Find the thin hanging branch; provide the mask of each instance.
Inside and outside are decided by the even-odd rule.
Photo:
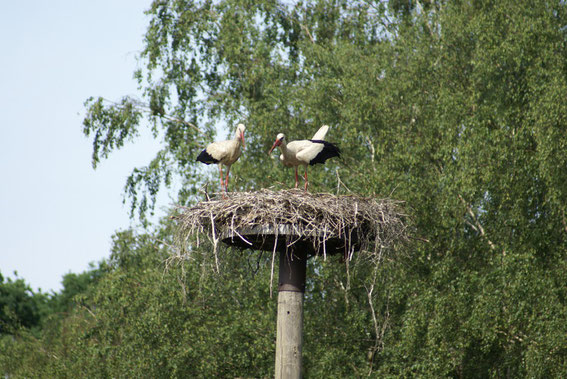
[[[196,132],[202,136],[206,135],[194,124],[179,118],[174,117],[166,114],[160,114],[159,118],[160,117],[166,120],[170,121],[184,124],[193,128]],[[153,113],[150,107],[138,100],[132,102],[133,106],[140,111],[145,113],[152,114]],[[125,107],[124,105],[108,99],[102,97],[102,100],[113,105],[114,106],[120,109],[124,109]]]

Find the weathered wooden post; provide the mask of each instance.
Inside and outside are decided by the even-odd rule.
[[[216,249],[219,241],[238,248],[271,251],[274,257],[279,253],[278,299],[275,368],[275,379],[301,378],[302,371],[303,317],[303,304],[306,280],[306,265],[308,257],[342,255],[345,261],[351,259],[354,251],[367,250],[367,260],[379,264],[383,252],[397,241],[405,239],[404,215],[398,212],[398,202],[386,199],[381,200],[351,196],[336,196],[328,194],[313,194],[298,190],[278,191],[263,190],[249,193],[230,193],[228,199],[215,199],[200,203],[191,208],[185,208],[181,215],[176,217],[179,221],[179,246],[186,246],[190,234],[205,233],[215,246],[214,253],[216,259]]]
[[[308,257],[315,254],[311,240],[298,235],[293,225],[281,224],[276,227],[268,226],[239,229],[237,239],[230,233],[224,235],[222,241],[229,245],[242,248],[247,247],[257,250],[266,250],[279,254],[278,297],[276,338],[275,379],[297,379],[302,377],[303,314],[303,301],[305,290],[307,262]]]
[[[277,322],[276,352],[275,365],[275,379],[301,378],[302,360],[303,322],[303,298],[305,290],[307,254],[306,249],[294,248],[287,252],[283,249],[280,253],[279,267]]]

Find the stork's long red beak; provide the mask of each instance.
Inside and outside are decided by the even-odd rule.
[[[244,134],[241,130],[240,135],[242,143],[243,149],[245,149],[245,143]]]
[[[281,144],[281,141],[276,139],[276,140],[273,145],[268,154],[271,154],[274,149]]]

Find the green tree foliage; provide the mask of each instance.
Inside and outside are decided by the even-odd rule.
[[[49,297],[45,294],[40,292],[35,293],[25,281],[21,277],[14,280],[10,278],[5,279],[0,273],[0,336],[13,333],[21,327],[37,330],[41,325],[42,318],[47,312]]]
[[[86,295],[106,271],[106,267],[103,263],[97,267],[93,264],[91,264],[90,269],[80,274],[70,273],[64,275],[62,281],[63,290],[51,296],[50,303],[51,313],[56,312],[66,312],[68,311],[81,301],[81,297]]]
[[[150,21],[141,58],[145,65],[137,74],[143,99],[124,98],[117,103],[88,99],[84,130],[94,140],[93,165],[136,136],[146,121],[163,148],[145,167],[135,169],[125,185],[133,210],[143,217],[160,189],[179,179],[183,184],[178,203],[192,203],[206,178],[194,161],[197,152],[215,137],[216,127],[246,123],[247,150],[233,169],[236,190],[291,186],[292,173],[265,155],[278,131],[293,139],[310,137],[323,122],[332,126],[328,139],[340,143],[344,158],[310,170],[312,191],[349,191],[367,195],[391,196],[406,202],[417,240],[401,256],[390,257],[375,271],[363,262],[352,262],[348,272],[340,262],[315,260],[309,263],[309,280],[305,303],[304,371],[307,377],[562,377],[567,370],[566,244],[567,228],[567,101],[567,7],[563,1],[333,1],[293,2],[229,0],[213,1],[156,0],[148,11]],[[171,252],[159,241],[170,241],[173,226],[164,224],[150,234],[118,233],[107,269],[77,307],[39,340],[28,337],[4,342],[13,359],[5,359],[5,371],[31,376],[29,367],[85,376],[125,376],[130,372],[145,376],[270,376],[273,359],[275,304],[269,297],[270,257],[250,252],[223,252],[221,274],[207,274],[212,265],[200,249],[191,260],[163,271],[163,262]],[[13,365],[23,351],[37,358],[38,365]]]
[[[256,266],[260,261],[242,254],[229,254],[222,257],[223,265],[237,267],[233,270],[223,269],[224,275],[210,275],[212,262],[195,260],[190,265],[172,261],[168,269],[164,263],[171,253],[155,236],[125,231],[115,234],[112,253],[108,261],[101,263],[105,273],[91,288],[91,292],[81,298],[81,305],[75,307],[64,318],[52,318],[40,341],[24,333],[15,340],[4,340],[5,357],[0,360],[0,367],[14,375],[58,377],[217,377],[230,377],[235,371],[247,376],[269,376],[273,369],[274,344],[275,304],[269,295],[270,268]],[[254,269],[240,263],[247,261]],[[23,355],[27,356],[23,361],[17,358]]]

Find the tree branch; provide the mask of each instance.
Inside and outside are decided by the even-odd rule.
[[[204,136],[205,134],[194,124],[184,120],[165,114],[158,116],[165,119],[169,121],[181,123],[191,127],[201,135]],[[134,101],[136,102],[132,102],[133,106],[140,111],[152,114],[150,107],[137,100]],[[103,101],[107,102],[120,109],[122,109],[125,107],[123,105],[114,101],[107,99],[103,97]]]
[[[482,225],[479,221],[476,215],[473,211],[470,205],[464,199],[459,193],[458,197],[463,204],[466,208],[468,213],[473,220],[474,224],[467,220],[464,221],[481,235],[487,242],[492,250],[496,250],[496,245],[488,238]],[[505,251],[503,251],[503,255],[505,255]]]

